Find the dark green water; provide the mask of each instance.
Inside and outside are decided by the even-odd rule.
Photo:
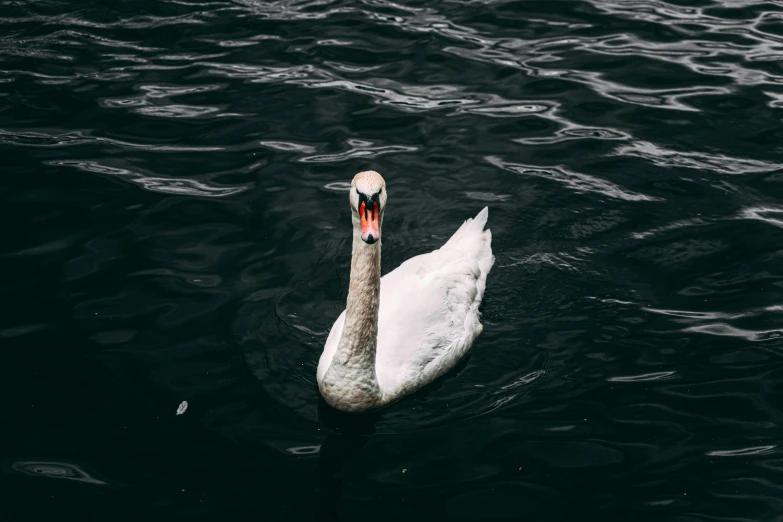
[[[6,0],[0,4],[0,212],[2,217],[0,347],[0,517],[4,521],[303,520],[392,521],[578,520],[613,521],[783,521],[783,229],[783,3],[769,0],[472,2],[139,0],[110,2]],[[386,176],[389,197],[384,230],[383,271],[439,246],[466,219],[488,204],[496,259],[483,304],[485,329],[467,361],[437,383],[375,415],[346,419],[320,401],[313,376],[326,334],[345,303],[350,259],[350,214],[345,186],[356,172],[371,168]]]

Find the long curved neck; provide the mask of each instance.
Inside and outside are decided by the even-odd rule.
[[[379,300],[380,296],[380,278],[381,246],[380,241],[370,246],[361,240],[360,234],[354,230],[349,290],[347,299],[345,324],[342,337],[338,346],[338,353],[344,354],[347,361],[371,368],[374,373],[377,341]]]
[[[378,384],[375,370],[380,292],[380,284],[381,240],[370,246],[361,239],[358,217],[354,216],[352,255],[349,290],[347,299],[345,320],[341,338],[323,383],[326,399],[332,404],[343,409],[353,409],[361,405],[370,406],[380,400],[381,394]]]

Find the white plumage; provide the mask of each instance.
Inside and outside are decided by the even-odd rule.
[[[467,353],[475,339],[482,331],[479,309],[486,285],[487,276],[494,262],[491,246],[491,232],[484,229],[489,214],[486,207],[473,219],[468,219],[444,245],[437,250],[411,258],[381,279],[377,320],[377,344],[375,358],[342,356],[335,361],[343,337],[352,335],[345,331],[346,311],[342,313],[333,325],[318,365],[317,378],[322,393],[328,402],[337,408],[350,411],[362,411],[383,406],[432,381],[457,364]],[[361,291],[362,287],[354,284],[354,268],[352,264],[351,291]],[[357,249],[370,246],[358,244],[354,241],[354,263],[357,264]],[[380,242],[377,255],[380,262]],[[350,295],[348,310],[352,310]]]

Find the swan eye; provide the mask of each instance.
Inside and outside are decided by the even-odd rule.
[[[369,196],[364,193],[359,191],[357,187],[356,192],[358,197],[357,200],[357,210],[361,214],[364,212],[360,208],[365,208],[370,211],[374,208],[376,213],[382,211],[383,208],[381,200],[383,191],[382,188],[377,192]]]

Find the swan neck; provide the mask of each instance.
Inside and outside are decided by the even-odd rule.
[[[362,241],[358,216],[354,216],[353,246],[349,290],[347,299],[345,321],[342,334],[331,364],[319,385],[322,395],[332,406],[345,411],[366,411],[382,405],[382,393],[377,379],[376,368],[376,353],[378,330],[378,317],[381,279],[380,275],[381,247],[380,241],[371,245]]]
[[[362,366],[369,368],[374,372],[377,341],[379,303],[380,293],[380,279],[381,245],[380,241],[370,245],[361,240],[360,233],[354,231],[353,246],[349,289],[346,306],[346,320],[339,348],[347,357]]]

